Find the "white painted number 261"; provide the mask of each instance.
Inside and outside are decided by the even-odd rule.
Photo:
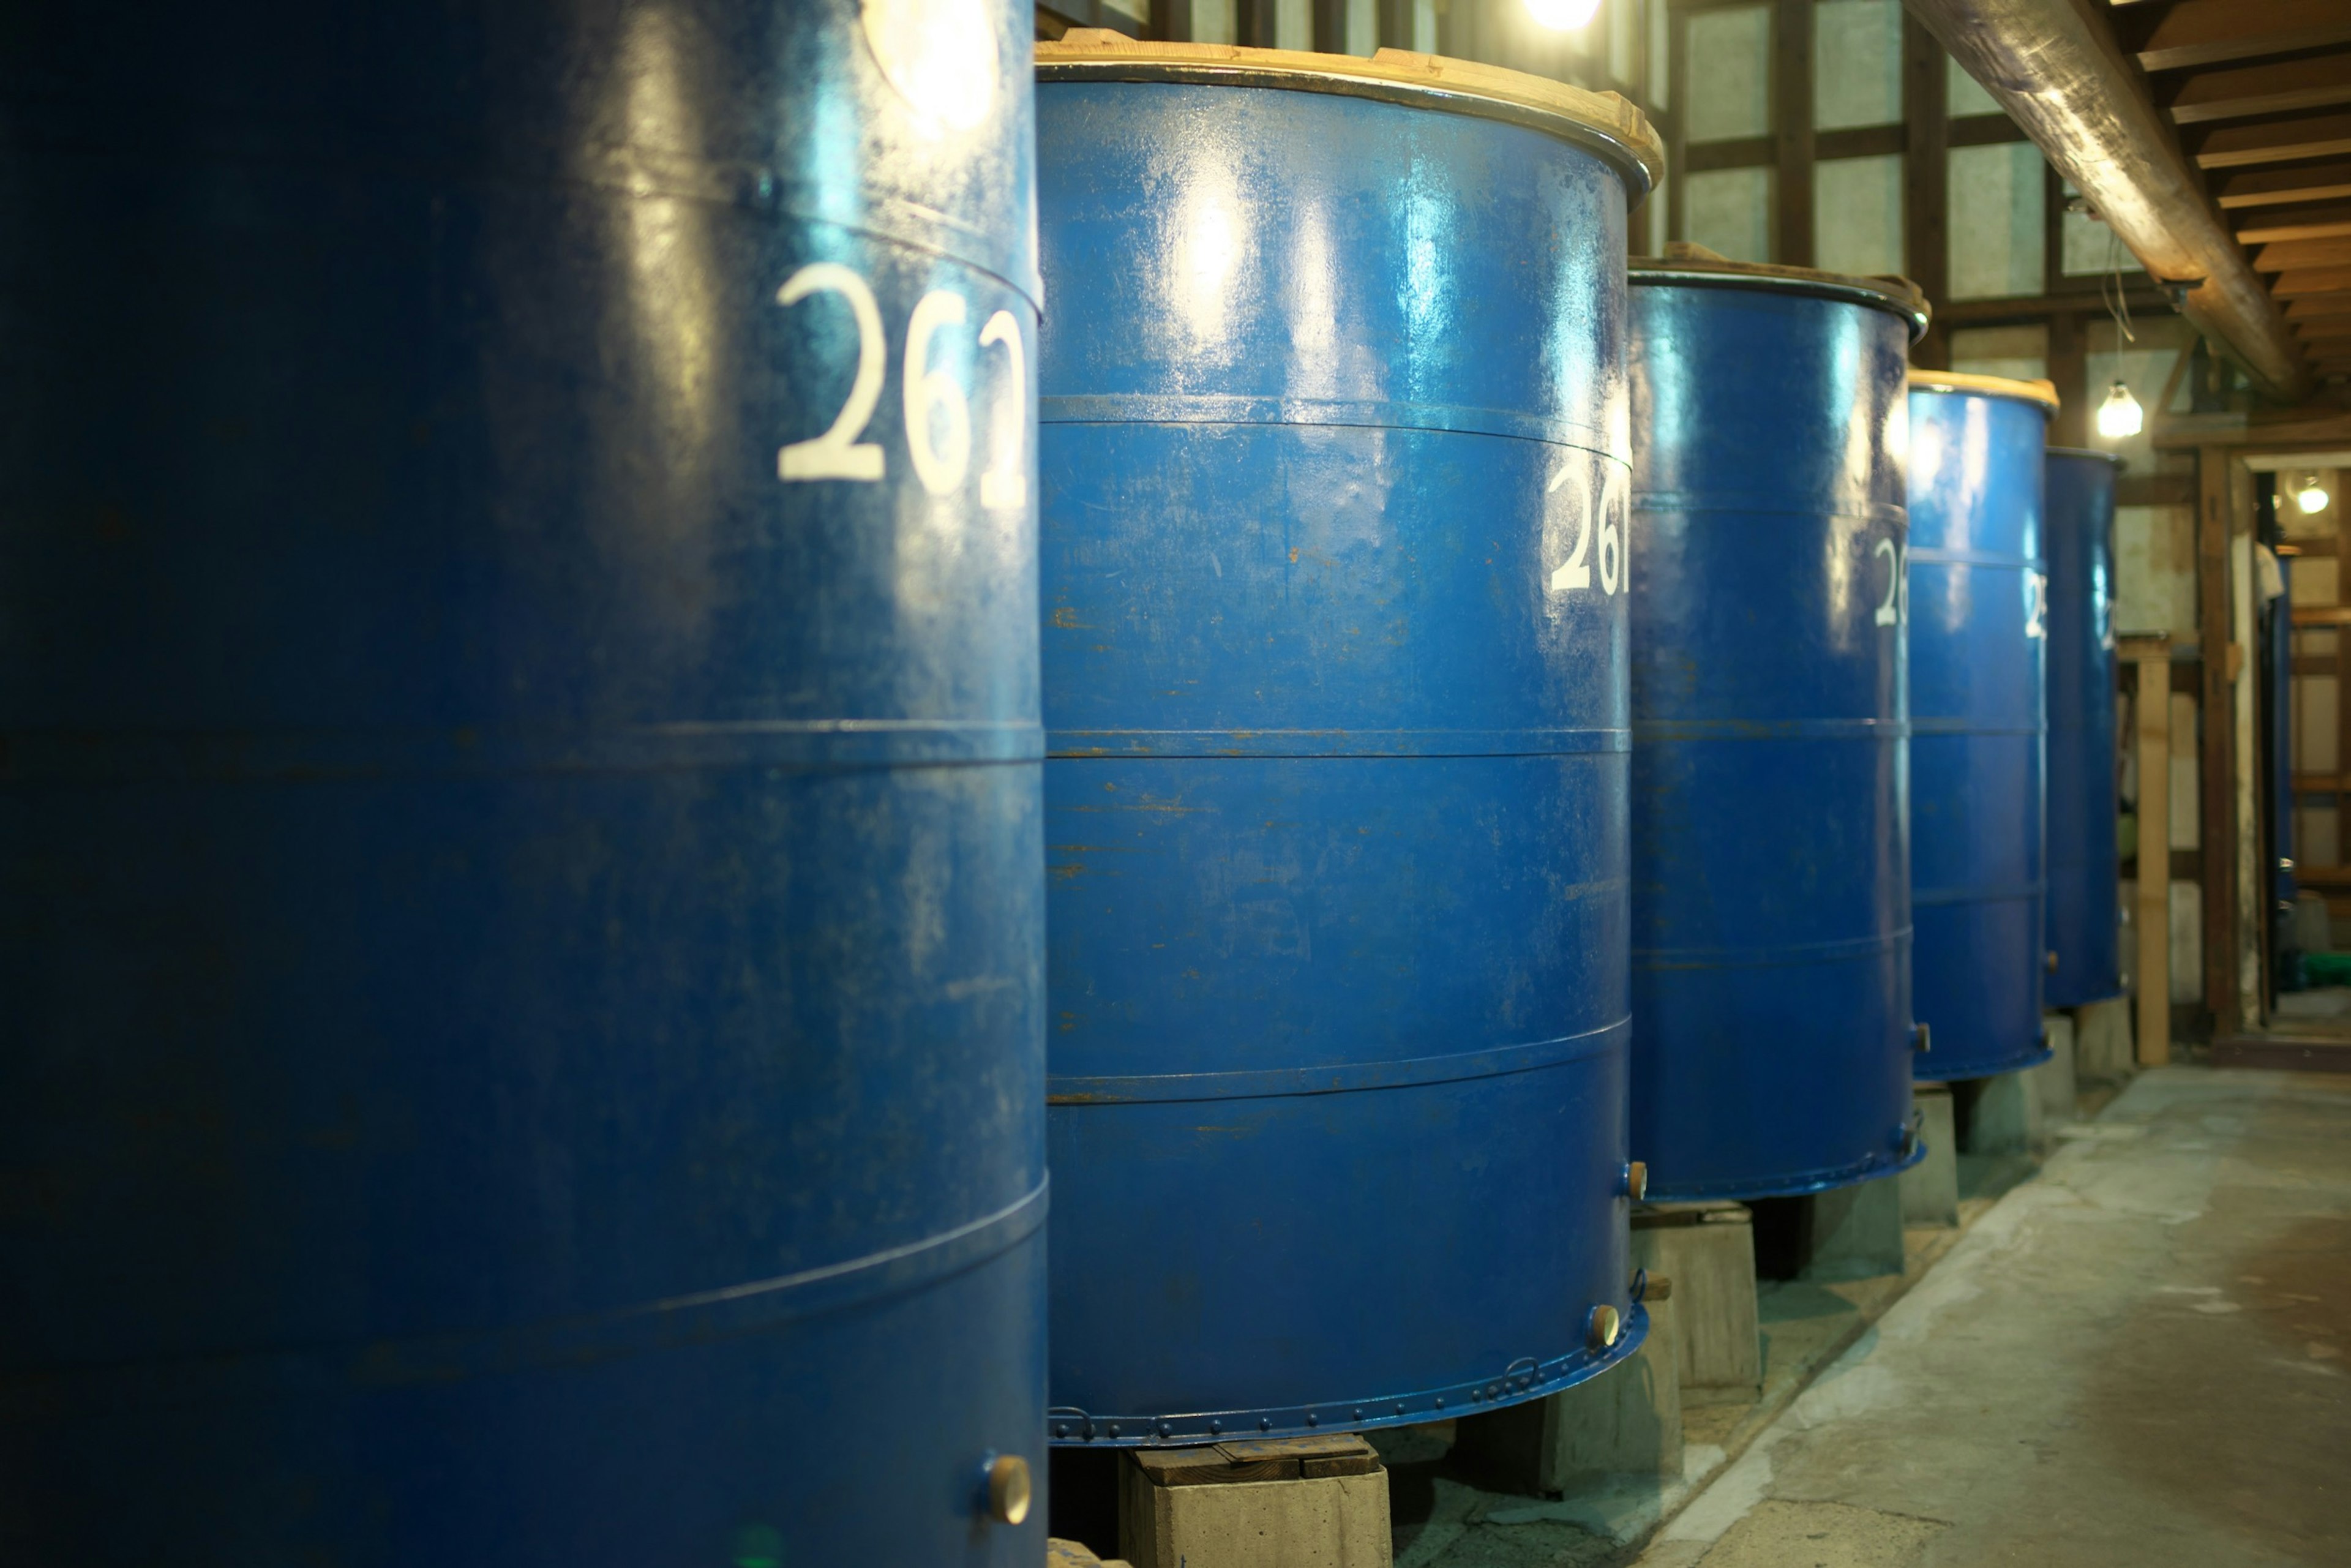
[[[879,444],[860,440],[879,402],[886,373],[887,353],[881,311],[870,286],[857,272],[838,263],[812,263],[799,269],[778,291],[778,303],[788,308],[819,293],[834,294],[848,304],[858,332],[858,360],[848,395],[830,427],[820,435],[782,446],[778,455],[778,477],[786,482],[832,479],[877,483],[885,477],[885,456]],[[972,440],[969,398],[948,369],[932,365],[932,350],[939,332],[966,324],[969,308],[963,296],[939,288],[922,297],[907,323],[902,364],[904,423],[911,463],[925,491],[943,497],[961,486],[968,474]],[[1016,509],[1028,504],[1024,455],[1026,380],[1025,346],[1018,322],[1009,311],[998,310],[981,327],[977,345],[1004,349],[1009,371],[1006,417],[988,469],[980,476],[979,503],[991,509]]]

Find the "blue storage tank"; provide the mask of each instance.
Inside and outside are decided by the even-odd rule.
[[[1684,1199],[1802,1194],[1892,1173],[1920,1152],[1912,1131],[1907,716],[1903,594],[1907,347],[1928,320],[1925,298],[1906,282],[1678,256],[1633,262],[1631,365],[1635,443],[1630,612],[1633,658],[1633,1155],[1646,1163],[1652,1197]]]
[[[1042,1558],[1042,1511],[1014,1526],[1021,1468],[1044,1458],[1042,852],[1032,474],[1034,277],[1031,17],[1027,6],[681,0],[666,6],[364,0],[329,7],[61,6],[12,30],[0,67],[7,221],[0,229],[0,987],[8,998],[0,1061],[0,1561],[89,1564],[1019,1564]]]
[[[2046,562],[2043,557],[2043,478],[2046,425],[2057,404],[2049,383],[1921,370],[1912,375],[1909,402],[1909,594],[1915,1011],[1929,1030],[1929,1047],[1915,1062],[1918,1078],[1944,1082],[1991,1076],[2046,1061],[2041,1006],[2047,952],[2043,936]]]
[[[1623,103],[1508,71],[1388,52],[1371,59],[1133,44],[1038,47],[1042,265],[1054,309],[1042,336],[1040,470],[1046,699],[1054,1439],[1150,1444],[1425,1421],[1557,1390],[1632,1348],[1626,1241],[1626,787],[1625,219],[1656,163],[1655,133]]]
[[[2115,604],[2114,510],[2118,458],[2100,452],[2053,447],[2046,457],[2048,768],[2048,840],[2047,947],[2051,956],[2043,1001],[2050,1007],[2075,1007],[2121,995],[2117,763],[2118,756]]]

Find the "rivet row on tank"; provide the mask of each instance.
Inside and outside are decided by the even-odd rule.
[[[1270,1417],[1260,1417],[1259,1424],[1261,1430],[1270,1430],[1271,1423]]]
[[[1116,1439],[1120,1435],[1120,1426],[1116,1423],[1110,1423],[1107,1427],[1107,1435],[1112,1438]]]
[[[1220,1420],[1211,1420],[1208,1424],[1208,1430],[1211,1437],[1220,1435],[1222,1431],[1222,1425]]]
[[[1170,1436],[1172,1432],[1172,1423],[1163,1420],[1157,1423],[1157,1432],[1160,1437],[1165,1437]]]
[[[1306,1424],[1311,1427],[1319,1426],[1319,1414],[1312,1412],[1309,1412],[1306,1416]]]

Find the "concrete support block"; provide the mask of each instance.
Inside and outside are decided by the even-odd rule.
[[[1059,1538],[1049,1538],[1047,1543],[1046,1568],[1132,1568],[1124,1559],[1102,1560],[1081,1543]]]
[[[1358,1435],[1340,1434],[1326,1437],[1238,1441],[1199,1448],[1133,1451],[1121,1475],[1120,1551],[1134,1568],[1392,1568],[1393,1557],[1387,1475],[1373,1448]]]
[[[1959,1223],[1958,1146],[1952,1094],[1949,1085],[1922,1083],[1915,1086],[1914,1102],[1920,1117],[1919,1129],[1925,1153],[1919,1161],[1898,1176],[1902,1216],[1905,1224],[1924,1224],[1955,1228]]]
[[[1835,1281],[1901,1274],[1905,1268],[1903,1198],[1900,1182],[1882,1177],[1813,1195],[1807,1201],[1812,1207],[1809,1255],[1799,1277],[1811,1281]]]
[[[1599,1375],[1554,1396],[1460,1419],[1454,1452],[1492,1484],[1507,1490],[1559,1496],[1585,1489],[1605,1475],[1682,1475],[1683,1446],[1676,1305],[1671,1280],[1652,1274],[1645,1301],[1649,1315],[1648,1334],[1634,1354]]]
[[[1637,1208],[1633,1216],[1632,1259],[1636,1267],[1670,1281],[1677,1343],[1679,1396],[1682,1406],[1748,1402],[1761,1397],[1761,1355],[1751,1214],[1743,1205],[1719,1203],[1659,1204]]]
[[[1966,1153],[1976,1155],[2031,1154],[2042,1147],[2044,1140],[2040,1092],[2027,1072],[2012,1072],[1974,1082],[1972,1113]]]
[[[2092,1003],[2076,1009],[2076,1078],[2085,1081],[2117,1082],[2128,1078],[2136,1069],[2130,998],[2123,997]]]
[[[2045,1037],[2053,1053],[2050,1061],[2027,1071],[2025,1074],[2038,1099],[2041,1129],[2044,1135],[2053,1134],[2055,1128],[2075,1120],[2077,1040],[2074,1018],[2062,1011],[2044,1014]]]

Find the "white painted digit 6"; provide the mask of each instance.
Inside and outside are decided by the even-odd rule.
[[[802,267],[778,289],[778,302],[786,308],[817,292],[836,293],[849,303],[859,332],[859,358],[849,395],[831,427],[820,436],[785,445],[778,452],[778,477],[788,481],[831,478],[872,482],[883,478],[885,462],[881,445],[858,441],[878,403],[884,375],[886,350],[879,308],[869,285],[851,268],[835,263],[813,263]]]
[[[1889,539],[1879,539],[1873,553],[1886,558],[1890,568],[1886,598],[1876,612],[1875,623],[1880,626],[1899,625],[1907,617],[1907,549],[1898,546]]]
[[[946,496],[961,484],[967,471],[970,444],[969,413],[965,394],[946,368],[929,368],[929,341],[941,327],[965,323],[967,305],[960,295],[935,289],[918,301],[909,323],[904,356],[903,392],[905,433],[915,470],[925,488],[934,496]],[[930,418],[935,408],[945,413],[946,429],[944,444],[934,446]]]
[[[1623,576],[1623,542],[1614,520],[1606,509],[1604,501],[1601,519],[1598,526],[1601,585],[1604,595],[1615,594]]]
[[[977,340],[982,347],[1002,344],[1008,359],[1011,381],[1008,439],[999,443],[997,461],[981,476],[979,496],[981,507],[991,509],[1018,509],[1027,505],[1027,487],[1022,448],[1025,431],[1026,382],[1025,350],[1019,327],[1009,310],[998,310],[986,323]]]

